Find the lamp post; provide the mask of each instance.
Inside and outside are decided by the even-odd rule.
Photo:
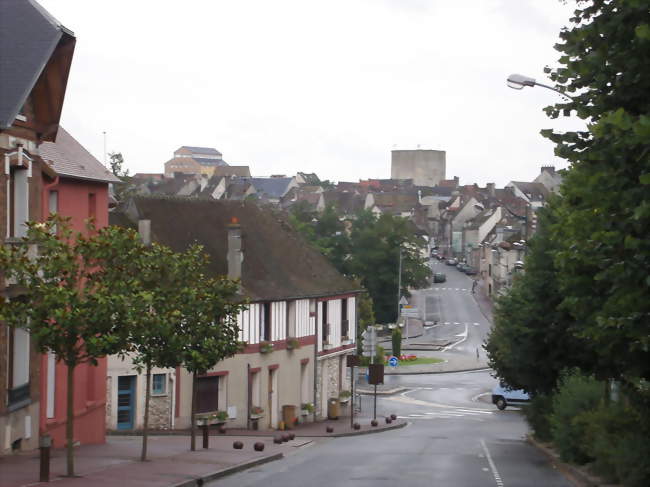
[[[532,87],[539,86],[553,91],[559,94],[567,99],[572,102],[573,98],[556,88],[552,87],[552,86],[537,82],[534,78],[519,74],[510,74],[507,79],[507,86],[513,89],[520,90],[527,86]]]

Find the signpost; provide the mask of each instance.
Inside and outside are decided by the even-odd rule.
[[[398,318],[402,315],[403,312],[402,307],[408,305],[408,300],[403,296],[402,295],[399,301]],[[406,337],[404,338],[408,339],[408,318],[406,321]]]
[[[393,356],[391,356],[388,361],[389,366],[393,367],[397,367],[399,363],[399,361],[397,357]]]

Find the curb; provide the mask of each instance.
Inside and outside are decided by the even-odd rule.
[[[410,388],[403,387],[399,387],[393,389],[381,391],[377,390],[377,395],[391,395],[408,390]],[[374,390],[370,389],[360,388],[355,389],[358,394],[367,395],[374,395]]]
[[[409,372],[385,372],[384,375],[417,375],[440,374],[445,374],[467,372],[479,371],[492,370],[486,366],[475,368],[460,369],[441,371],[431,371]]]
[[[577,487],[590,487],[609,486],[614,487],[620,484],[608,484],[596,477],[590,475],[579,468],[570,464],[564,463],[552,449],[535,440],[531,434],[527,434],[526,441],[530,444],[535,447],[545,455],[550,461],[552,465]]]
[[[333,433],[321,436],[324,437],[346,437],[362,435],[381,433],[387,431],[398,429],[405,427],[409,423],[404,422],[393,425],[383,427],[379,429],[369,429],[367,430],[343,433]]]
[[[285,456],[282,452],[277,454],[271,455],[258,459],[243,463],[198,477],[170,485],[170,487],[200,487],[204,485],[204,483],[230,475],[257,466],[281,459]]]

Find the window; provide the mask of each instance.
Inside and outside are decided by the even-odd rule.
[[[58,191],[54,190],[49,191],[48,201],[49,211],[50,215],[58,213],[58,195],[59,197]],[[57,232],[56,225],[52,227],[52,231],[55,235]]]
[[[19,404],[29,404],[29,399],[30,337],[28,332],[20,328],[9,328],[9,353],[8,362],[9,368],[8,379],[8,398],[9,406],[19,406]]]
[[[322,328],[321,326],[322,332],[322,344],[328,343],[329,334],[328,313],[328,301],[322,301]]]
[[[93,220],[96,216],[97,211],[96,194],[94,193],[89,193],[88,196],[88,218]]]
[[[262,304],[261,309],[261,341],[271,341],[272,337],[271,336],[272,327],[271,329],[271,303],[267,302]]]
[[[196,408],[199,413],[205,412],[218,411],[219,383],[219,376],[210,376],[208,377],[200,377],[197,381],[197,404]]]
[[[162,395],[166,394],[166,374],[153,374],[152,381],[152,394],[158,395]]]
[[[286,338],[293,337],[297,337],[296,322],[296,305],[295,301],[287,301],[286,304]]]
[[[8,187],[8,220],[7,237],[14,237],[19,238],[26,235],[26,230],[25,222],[29,220],[29,203],[28,180],[28,170],[21,167],[12,167]]]
[[[348,337],[349,332],[348,309],[348,300],[349,299],[345,298],[341,300],[341,337]]]

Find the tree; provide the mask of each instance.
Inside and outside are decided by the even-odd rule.
[[[559,276],[554,261],[556,246],[551,237],[551,225],[558,220],[554,213],[556,203],[552,202],[550,206],[538,212],[539,231],[529,240],[524,275],[518,275],[508,293],[497,300],[493,326],[485,345],[491,367],[499,377],[512,387],[537,394],[554,392],[562,373],[567,367],[586,366],[595,357],[587,351],[586,343],[575,335],[580,326],[570,314],[560,306],[563,298],[558,281]]]
[[[129,176],[129,171],[124,166],[124,159],[122,153],[118,152],[110,152],[109,155],[109,163],[111,171],[116,177],[121,178]]]
[[[134,178],[129,174],[129,170],[126,169],[124,159],[122,153],[118,152],[109,153],[109,163],[111,171],[121,182],[112,184],[112,188],[116,199],[121,202],[126,201],[136,193],[136,187],[134,183]]]
[[[571,20],[575,25],[571,30],[565,29],[560,35],[562,42],[555,47],[561,54],[559,68],[546,70],[559,88],[574,95],[574,99],[547,108],[547,113],[554,118],[574,112],[589,123],[588,130],[560,133],[547,130],[542,133],[556,143],[556,154],[572,163],[562,187],[562,203],[558,209],[558,222],[553,226],[559,288],[563,297],[561,305],[582,326],[576,332],[598,356],[588,370],[600,376],[634,381],[638,378],[650,379],[650,336],[648,329],[650,310],[650,241],[647,237],[650,232],[650,99],[647,95],[650,89],[650,11],[646,2],[637,0],[582,2]]]
[[[358,302],[358,318],[357,341],[356,339],[357,347],[357,354],[362,355],[362,335],[368,327],[374,325],[376,321],[375,320],[372,299],[366,292],[359,295]]]
[[[198,376],[204,374],[220,361],[237,353],[241,348],[241,344],[238,340],[239,330],[237,323],[237,315],[246,308],[246,302],[238,295],[239,283],[222,277],[214,278],[203,274],[209,260],[200,245],[193,245],[183,255],[181,282],[185,285],[178,288],[180,306],[175,314],[177,327],[176,332],[182,345],[178,358],[180,363],[192,374],[191,439],[191,450],[195,450],[196,398]]]
[[[20,246],[0,247],[0,268],[4,269],[5,277],[13,280],[26,291],[25,299],[4,300],[0,304],[0,319],[10,326],[24,328],[29,332],[37,350],[42,353],[50,351],[67,366],[67,419],[66,430],[67,452],[67,476],[74,476],[74,370],[79,364],[86,363],[96,365],[99,358],[122,351],[127,346],[128,330],[123,324],[132,321],[128,297],[133,278],[127,273],[121,273],[109,264],[116,254],[127,258],[137,251],[138,241],[137,234],[130,230],[109,227],[96,230],[90,223],[87,236],[81,233],[72,234],[68,219],[53,216],[44,223],[28,223],[28,231]],[[28,248],[34,244],[38,250],[36,257],[30,257]]]
[[[348,264],[349,274],[360,279],[361,283],[368,291],[373,300],[377,321],[381,323],[395,322],[398,311],[398,281],[400,253],[402,258],[400,295],[409,295],[408,288],[417,288],[425,286],[429,281],[431,274],[430,268],[426,264],[426,258],[421,255],[426,245],[425,240],[414,234],[409,221],[403,218],[385,214],[377,217],[367,210],[360,213],[354,221],[350,235],[350,256]]]

